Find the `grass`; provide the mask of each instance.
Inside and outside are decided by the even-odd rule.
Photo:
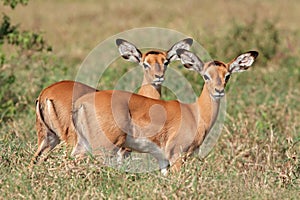
[[[12,17],[12,21],[20,23],[23,29],[44,30],[47,41],[53,46],[54,52],[36,54],[30,57],[17,54],[11,58],[7,64],[1,68],[1,103],[8,102],[6,112],[1,114],[0,134],[0,199],[126,199],[240,199],[298,199],[300,189],[300,81],[299,44],[298,12],[300,5],[296,0],[285,4],[280,1],[231,1],[227,3],[221,1],[212,5],[210,1],[167,2],[163,4],[157,1],[118,2],[89,0],[85,2],[64,0],[66,1],[30,1],[28,7],[18,7],[16,11],[4,10]],[[121,31],[141,26],[158,26],[177,30],[193,37],[205,47],[215,59],[228,61],[242,51],[256,49],[262,53],[253,69],[242,74],[233,75],[226,89],[227,95],[227,112],[222,134],[213,150],[205,159],[191,157],[179,173],[163,177],[158,171],[142,174],[128,173],[101,165],[97,160],[90,158],[78,162],[70,157],[70,150],[63,144],[49,155],[47,161],[35,167],[31,173],[27,167],[36,148],[35,116],[34,115],[35,99],[43,88],[50,84],[63,79],[74,79],[79,65],[92,48],[105,39]],[[106,72],[101,87],[111,88],[118,78],[117,74],[126,71],[131,65],[126,65],[121,69],[114,69]],[[193,73],[180,68],[198,94],[201,89],[201,79]],[[171,92],[164,90],[164,99],[172,98]],[[10,76],[16,77],[13,82],[5,81]],[[269,22],[273,27],[267,26]]]

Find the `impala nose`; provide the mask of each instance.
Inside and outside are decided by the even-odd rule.
[[[154,78],[153,82],[155,85],[159,85],[163,83],[162,82],[164,81],[164,79],[163,75],[159,76],[160,75],[155,75],[155,80]]]
[[[224,89],[220,90],[219,90],[215,88],[215,90],[216,92],[221,94],[224,93]]]
[[[211,95],[214,97],[212,98],[218,99],[222,98],[225,94],[224,89],[220,89],[220,90],[215,88],[215,94]]]

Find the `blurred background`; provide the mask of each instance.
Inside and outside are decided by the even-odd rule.
[[[299,52],[300,39],[299,17],[300,3],[296,0],[281,1],[277,0],[253,1],[223,0],[153,1],[68,0],[0,0],[1,15],[0,22],[0,167],[0,197],[7,198],[92,198],[220,198],[224,199],[244,197],[264,199],[297,199],[300,189],[300,101],[300,71]],[[94,47],[111,36],[130,29],[143,27],[157,27],[173,29],[193,38],[207,50],[213,59],[228,62],[241,53],[251,50],[257,50],[260,54],[253,68],[247,72],[232,77],[227,87],[227,109],[226,118],[221,137],[212,152],[205,159],[191,158],[181,172],[166,178],[155,172],[148,174],[129,174],[106,167],[100,167],[97,161],[88,159],[74,164],[73,159],[69,157],[70,151],[63,145],[55,150],[46,162],[34,169],[34,173],[28,173],[27,167],[36,148],[37,139],[35,128],[35,100],[43,88],[55,82],[66,79],[74,79],[79,68],[84,59]],[[121,61],[124,65],[109,69],[99,87],[109,89],[113,88],[120,75],[129,70],[132,65]],[[202,79],[194,73],[182,70],[198,95],[202,89]],[[165,100],[175,98],[171,91],[165,89],[162,96]]]

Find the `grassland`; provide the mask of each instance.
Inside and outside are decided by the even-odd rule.
[[[299,60],[300,30],[298,24],[300,4],[297,0],[281,1],[203,1],[191,0],[183,2],[168,1],[100,1],[92,0],[84,1],[56,0],[32,1],[25,7],[19,6],[16,10],[2,9],[11,17],[12,22],[19,23],[21,29],[43,31],[47,42],[54,48],[52,53],[41,52],[28,56],[27,52],[14,52],[13,48],[7,47],[10,57],[7,63],[1,67],[1,103],[5,109],[0,115],[0,199],[161,199],[298,199],[300,194],[300,64]],[[164,177],[158,172],[139,174],[127,173],[108,167],[102,166],[98,161],[91,158],[77,162],[69,156],[71,150],[62,145],[53,151],[46,161],[29,172],[27,167],[36,148],[35,115],[34,117],[35,99],[43,88],[50,84],[63,79],[74,79],[81,62],[98,43],[115,34],[132,28],[151,26],[174,29],[194,38],[206,48],[213,58],[228,61],[241,52],[256,48],[261,54],[254,68],[246,73],[233,76],[227,88],[227,112],[222,134],[212,152],[204,160],[193,156],[179,173]],[[201,89],[201,79],[191,72],[182,70],[198,94]],[[106,81],[101,86],[110,89],[117,79],[114,75],[125,71],[117,68],[107,73]],[[164,91],[163,98],[171,98],[168,92]]]

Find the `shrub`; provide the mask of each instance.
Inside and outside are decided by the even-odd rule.
[[[31,31],[25,30],[20,30],[19,26],[12,24],[9,16],[4,13],[2,19],[0,23],[0,83],[1,87],[0,94],[0,124],[12,118],[18,109],[22,109],[21,103],[19,103],[20,99],[23,95],[17,93],[21,91],[17,91],[12,88],[17,88],[20,84],[16,82],[15,66],[12,61],[14,57],[20,58],[24,55],[31,56],[34,52],[51,51],[51,47],[46,43],[41,33],[36,33]],[[13,10],[19,4],[23,5],[27,5],[28,0],[2,0],[2,4],[5,6],[9,6]],[[12,55],[8,56],[4,50],[5,45],[12,46],[16,51],[16,55]],[[18,71],[22,71],[22,67],[18,66]],[[21,76],[18,75],[18,79],[22,79]],[[21,80],[18,82],[22,82],[25,80]],[[27,54],[28,51],[31,54]],[[27,66],[22,63],[22,65]]]

